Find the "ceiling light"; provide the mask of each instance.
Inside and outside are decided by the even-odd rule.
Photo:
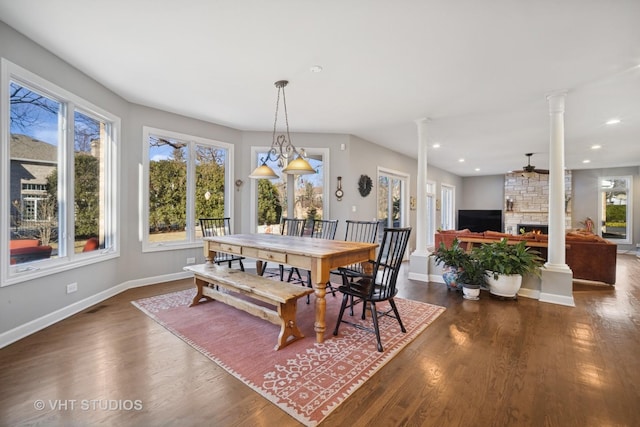
[[[434,148],[440,148],[441,145],[439,143],[435,143],[431,146]]]
[[[278,90],[276,108],[271,147],[267,154],[266,158],[260,158],[261,164],[248,177],[255,179],[273,179],[279,176],[265,163],[268,161],[277,162],[279,167],[283,167],[287,160],[287,166],[281,171],[285,173],[299,175],[312,174],[317,173],[305,159],[306,154],[303,148],[299,150],[292,144],[289,132],[288,117],[286,103],[285,88],[288,83],[286,80],[281,80],[274,83]],[[281,90],[282,94],[284,111],[286,128],[286,134],[276,135],[280,95]],[[288,160],[296,155],[292,162]]]
[[[607,121],[606,124],[609,125],[619,124],[622,121],[619,119],[615,118]]]
[[[593,146],[592,144],[591,149],[596,150],[602,148],[602,146],[597,144],[594,145]]]
[[[466,160],[464,158],[460,158],[458,161],[462,163],[463,162]]]
[[[581,162],[585,164],[592,162],[588,159],[586,159]]]
[[[536,176],[537,175],[536,172],[530,171],[532,172],[524,171],[521,174],[522,177],[528,178],[532,178]]]
[[[311,67],[310,66],[310,71],[314,73],[319,73],[323,71],[323,67],[319,65],[315,65]]]
[[[475,168],[475,170],[476,172],[480,171],[480,168]]]

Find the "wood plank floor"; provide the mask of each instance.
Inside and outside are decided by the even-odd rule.
[[[405,270],[400,286],[403,297],[446,306],[448,310],[421,335],[342,404],[322,424],[328,426],[640,426],[640,259],[632,255],[619,255],[616,287],[574,284],[575,309],[521,298],[516,301],[500,301],[483,292],[480,301],[466,301],[440,284],[408,281]],[[295,426],[299,423],[133,307],[129,301],[193,286],[190,279],[130,290],[0,350],[0,425],[86,426],[91,425],[144,426]],[[36,408],[41,399],[45,409]]]

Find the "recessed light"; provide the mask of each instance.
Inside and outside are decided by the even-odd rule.
[[[614,118],[615,119],[611,119],[606,122],[607,125],[613,125],[618,124],[622,121],[620,119]]]
[[[464,158],[461,158],[457,161],[462,162],[466,161],[465,160]]]
[[[323,67],[319,65],[315,65],[310,67],[310,71],[314,73],[318,73],[323,71]]]
[[[440,148],[440,144],[439,143],[435,143],[431,146],[434,148]]]
[[[480,171],[480,168],[475,168],[475,170],[476,172]]]
[[[581,162],[585,164],[592,162],[588,159],[586,159]]]
[[[591,148],[591,149],[596,150],[602,148],[602,146],[597,144],[596,145],[592,145]]]

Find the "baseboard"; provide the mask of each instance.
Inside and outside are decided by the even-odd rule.
[[[561,305],[572,307],[575,307],[575,304],[573,296],[565,296],[553,294],[543,293],[541,292],[538,300],[542,302],[546,302]]]
[[[0,349],[62,320],[129,289],[149,285],[187,278],[192,275],[187,272],[181,272],[160,276],[151,277],[129,281],[115,286],[84,299],[76,302],[5,332],[0,335]]]
[[[412,272],[408,272],[408,279],[418,281],[425,282],[429,282],[429,276],[428,274],[424,274]]]
[[[539,299],[540,297],[540,292],[541,291],[532,289],[524,288],[520,288],[520,289],[516,295],[520,296],[533,299]]]
[[[443,284],[445,283],[442,277],[442,275],[438,274],[430,274],[429,276],[429,280],[430,282],[443,283]]]

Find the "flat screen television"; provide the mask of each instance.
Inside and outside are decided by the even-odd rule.
[[[503,232],[502,210],[458,210],[458,230],[467,229],[474,232],[494,231]]]

